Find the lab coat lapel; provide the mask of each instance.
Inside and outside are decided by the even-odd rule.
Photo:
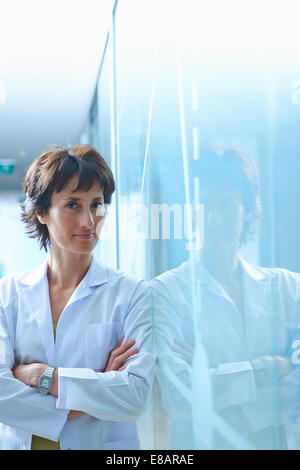
[[[200,306],[198,310],[199,315],[196,316],[197,327],[203,332],[203,341],[208,354],[209,359],[213,365],[223,362],[229,362],[235,360],[244,360],[246,356],[243,319],[241,313],[238,309],[225,290],[209,272],[199,259],[195,263],[194,268],[194,272],[191,277],[194,282],[197,292],[197,302]]]
[[[47,275],[48,258],[41,265],[31,271],[27,277],[23,281],[27,286],[23,291],[23,295],[25,298],[28,306],[35,318],[40,330],[43,345],[49,365],[53,365],[55,360],[55,348],[51,312],[49,294],[49,289]]]
[[[199,292],[209,294],[213,296],[217,296],[224,300],[227,304],[229,302],[233,308],[236,308],[232,301],[226,292],[213,276],[209,272],[200,260],[199,256],[194,255],[190,260],[190,278],[195,284],[199,290]]]
[[[241,258],[240,258],[242,269],[242,276],[244,295],[244,305],[246,313],[254,318],[258,318],[262,315],[266,315],[269,316],[270,312],[270,304],[272,287],[273,277],[271,274],[267,276],[263,269],[257,266],[250,264]]]
[[[241,258],[243,281],[245,322],[246,338],[249,352],[251,357],[265,353],[265,349],[272,326],[271,322],[274,321],[274,327],[276,323],[276,298],[273,294],[277,292],[276,285],[276,277],[269,269],[267,273],[263,268],[248,263]]]
[[[49,365],[55,364],[55,347],[51,311],[47,274],[48,258],[42,264],[30,271],[23,281],[24,285],[23,294],[26,304],[34,316],[40,330],[43,344]],[[108,282],[108,269],[101,263],[96,261],[94,256],[88,271],[85,277],[80,283],[69,300],[64,310],[68,309],[74,303],[92,294],[95,287]]]
[[[107,282],[108,280],[108,271],[106,267],[101,263],[96,261],[95,257],[93,256],[89,269],[86,275],[82,280],[74,292],[66,305],[65,309],[74,303],[84,298],[90,296],[94,292],[94,288]]]

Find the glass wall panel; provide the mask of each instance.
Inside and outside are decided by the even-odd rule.
[[[114,115],[113,107],[114,103],[113,55],[113,48],[111,34],[108,34],[105,49],[101,61],[95,93],[90,112],[87,128],[88,143],[94,146],[100,153],[111,168],[115,176],[115,136],[113,123]],[[116,217],[116,194],[113,194],[111,203],[107,209],[106,222],[102,232],[100,241],[95,253],[95,256],[105,264],[114,268],[118,268],[118,247],[116,234],[117,230]]]
[[[97,100],[97,131],[92,138],[113,143],[108,151],[116,179],[116,266],[150,280],[153,296],[153,326],[157,356],[157,371],[151,410],[140,424],[143,447],[162,449],[291,449],[300,447],[299,412],[299,331],[300,261],[297,242],[300,221],[298,208],[300,167],[299,148],[300,70],[296,45],[300,40],[296,19],[297,1],[240,1],[235,0],[203,2],[166,0],[156,1],[127,0],[116,4],[111,40],[113,81],[112,106],[106,104],[108,74],[103,67],[99,76]],[[107,127],[99,129],[100,122],[111,123],[109,140]]]
[[[292,236],[288,225],[281,225],[282,195],[289,212],[289,196],[296,188],[287,190],[283,177],[300,170],[294,158],[278,152],[286,132],[280,111],[281,100],[288,106],[287,88],[282,88],[282,70],[295,73],[294,61],[278,52],[275,32],[283,17],[291,21],[289,6],[280,2],[264,4],[240,2],[212,2],[205,7],[196,2],[173,2],[173,40],[176,58],[173,78],[177,80],[183,169],[185,189],[185,203],[203,204],[204,218],[198,228],[201,232],[200,245],[189,253],[187,261],[153,279],[154,311],[154,326],[158,357],[158,369],[164,406],[171,419],[169,442],[170,448],[271,448],[280,449],[299,445],[298,416],[298,375],[296,355],[299,318],[299,274],[283,268],[299,271],[299,266],[283,255],[282,241]],[[298,34],[295,28],[287,35],[291,46]],[[297,153],[297,141],[289,140],[290,149]],[[250,30],[254,28],[257,33],[249,39]],[[254,229],[260,219],[260,225],[254,237]],[[294,230],[300,226],[293,219]],[[294,210],[293,217],[299,218]]]

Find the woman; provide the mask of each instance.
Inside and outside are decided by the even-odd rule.
[[[172,419],[171,432],[169,444],[171,448],[206,448],[225,449],[238,448],[283,449],[287,446],[286,435],[289,430],[288,415],[297,417],[296,397],[298,392],[288,380],[296,370],[292,360],[292,348],[299,330],[300,275],[281,268],[265,268],[246,262],[240,254],[240,247],[254,231],[260,212],[257,170],[253,160],[239,149],[215,149],[202,150],[199,160],[195,162],[194,175],[199,177],[201,201],[204,205],[204,242],[202,248],[179,267],[161,275],[153,281],[154,303],[154,327],[163,402]]]
[[[39,240],[41,247],[49,251],[49,256],[40,266],[25,273],[9,276],[0,281],[0,423],[0,449],[137,449],[139,444],[135,422],[144,410],[151,387],[153,375],[153,356],[149,294],[146,282],[103,265],[95,260],[93,253],[99,239],[105,219],[105,209],[114,190],[113,176],[105,161],[95,149],[87,145],[80,145],[69,148],[50,150],[39,156],[29,169],[25,178],[24,189],[26,196],[22,216],[29,234]]]

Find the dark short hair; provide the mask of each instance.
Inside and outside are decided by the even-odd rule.
[[[22,206],[21,220],[25,222],[27,234],[32,238],[37,238],[40,243],[40,247],[47,251],[50,241],[49,233],[46,225],[40,223],[36,215],[35,211],[40,210],[46,213],[49,211],[51,204],[51,197],[54,191],[58,193],[64,188],[73,177],[78,177],[78,182],[74,192],[80,190],[89,190],[97,180],[103,191],[104,203],[108,205],[111,201],[111,197],[115,189],[114,179],[111,171],[104,159],[96,149],[89,145],[76,145],[68,148],[58,147],[48,150],[43,153],[32,163],[27,172],[24,182],[24,191],[26,198]]]
[[[194,162],[194,169],[193,174],[199,177],[200,181],[200,190],[208,186],[217,191],[225,181],[240,192],[242,204],[250,215],[249,221],[245,221],[240,240],[240,245],[245,244],[251,234],[252,235],[256,232],[257,226],[261,213],[261,204],[259,192],[259,175],[255,161],[244,152],[244,150],[236,148],[225,148],[209,145],[201,149],[199,159]]]

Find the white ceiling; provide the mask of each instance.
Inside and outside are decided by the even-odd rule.
[[[11,158],[16,160],[17,165],[15,177],[0,177],[0,189],[14,188],[25,166],[42,151],[54,144],[78,143],[85,124],[95,87],[96,80],[105,43],[110,26],[114,0],[42,0],[7,0],[0,3],[1,26],[0,31],[0,158]]]

